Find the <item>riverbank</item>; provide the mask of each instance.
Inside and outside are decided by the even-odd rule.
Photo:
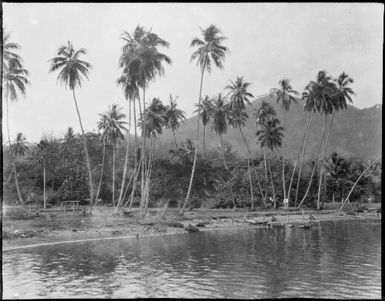
[[[282,224],[291,224],[298,227],[304,220],[307,220],[310,213],[315,217],[312,223],[330,220],[371,219],[380,219],[382,215],[375,212],[382,204],[363,204],[370,210],[352,215],[347,205],[347,211],[340,214],[334,209],[327,209],[319,211],[308,209],[304,210],[305,216],[300,211],[279,209],[275,210],[263,210],[249,211],[245,209],[239,209],[234,211],[230,209],[195,209],[191,211],[186,211],[184,217],[178,216],[178,209],[170,209],[165,220],[160,219],[161,209],[149,209],[148,216],[143,220],[135,216],[129,217],[122,214],[113,214],[113,209],[109,207],[98,207],[94,209],[92,215],[83,216],[82,212],[64,212],[51,210],[43,212],[30,210],[29,214],[23,218],[10,217],[5,214],[2,223],[2,235],[3,251],[26,246],[87,240],[92,239],[106,239],[122,237],[137,237],[151,235],[160,235],[186,232],[185,227],[189,225],[196,225],[201,223],[200,231],[228,228],[245,227],[266,227],[262,225],[252,225],[248,221],[252,220],[263,221],[271,221],[271,217],[275,216]]]

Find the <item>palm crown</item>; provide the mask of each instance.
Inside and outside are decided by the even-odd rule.
[[[5,89],[9,96],[12,101],[17,99],[18,90],[21,94],[25,95],[26,90],[26,86],[30,83],[27,77],[29,74],[28,70],[22,67],[19,61],[15,59],[11,59],[8,63],[6,70],[3,76],[3,80]]]
[[[174,130],[178,128],[182,122],[186,119],[184,111],[177,108],[177,104],[176,101],[177,97],[173,99],[171,94],[170,96],[170,104],[166,106],[165,116],[167,124],[168,127],[173,129]]]
[[[92,66],[91,64],[87,62],[80,59],[79,57],[87,53],[86,49],[82,48],[78,50],[75,50],[71,42],[69,40],[67,44],[60,47],[57,52],[57,56],[50,60],[51,64],[49,72],[53,72],[59,69],[61,69],[58,76],[58,81],[73,90],[77,87],[81,87],[83,78],[84,77],[88,79],[88,73]]]
[[[260,125],[266,124],[267,122],[276,116],[276,112],[273,107],[272,105],[265,101],[262,101],[262,102],[258,109],[255,109],[254,114],[255,115],[257,124]]]
[[[24,137],[22,133],[17,133],[16,139],[15,140],[11,147],[12,154],[15,156],[23,156],[28,148],[27,141],[25,137]]]
[[[212,125],[212,129],[217,135],[221,135],[226,133],[228,128],[227,124],[228,116],[228,107],[224,99],[223,99],[221,94],[217,94],[219,95],[213,99],[213,102],[211,110]]]
[[[261,146],[262,147],[267,146],[270,150],[274,150],[276,148],[280,147],[282,144],[283,131],[283,127],[279,126],[279,120],[274,118],[269,120],[264,124],[261,126],[261,130],[258,130],[256,133],[257,139]]]
[[[123,131],[128,131],[125,127],[126,122],[121,120],[127,116],[121,112],[121,108],[114,103],[107,112],[99,115],[101,117],[98,123],[98,129],[102,131],[102,137],[105,138],[108,143],[115,145],[119,140],[123,140],[124,136]]]
[[[163,104],[158,98],[154,98],[149,106],[145,110],[143,114],[143,118],[140,122],[140,125],[143,129],[143,125],[145,125],[145,133],[146,137],[156,137],[157,134],[161,134],[163,131],[163,129],[167,123],[166,116],[166,112],[167,108]]]
[[[200,66],[202,70],[206,69],[210,73],[212,69],[213,64],[220,69],[223,69],[224,65],[223,65],[226,53],[229,51],[226,46],[222,45],[223,41],[227,39],[226,37],[221,35],[221,31],[214,25],[211,25],[205,29],[201,29],[203,39],[196,37],[192,40],[190,46],[199,48],[195,51],[194,51],[191,57],[190,61],[197,60],[196,64]]]
[[[270,95],[271,94],[277,97],[277,103],[281,102],[281,104],[284,110],[287,111],[290,109],[290,105],[293,103],[297,103],[295,96],[297,96],[300,94],[295,90],[293,90],[289,79],[285,78],[281,80],[280,79],[279,84],[280,88],[275,88],[270,91]]]
[[[230,81],[232,83],[224,88],[229,91],[230,97],[230,105],[232,109],[238,108],[240,109],[244,109],[247,103],[248,104],[250,105],[250,98],[254,97],[248,90],[250,83],[245,81],[243,77],[237,77],[235,81],[236,82]]]

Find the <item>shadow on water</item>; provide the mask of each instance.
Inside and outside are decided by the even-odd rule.
[[[318,222],[310,231],[297,228],[271,229],[243,229],[223,230],[186,234],[107,241],[98,241],[64,245],[48,246],[3,253],[3,279],[4,297],[13,298],[17,292],[19,298],[64,297],[169,297],[267,298],[290,297],[373,298],[381,296],[381,236],[380,223],[361,221]]]

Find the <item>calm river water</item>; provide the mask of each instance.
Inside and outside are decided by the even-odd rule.
[[[159,297],[222,298],[270,298],[293,297],[356,298],[381,298],[381,236],[380,221],[340,221],[319,223],[310,230],[303,230],[298,228],[284,229],[244,229],[220,230],[134,239],[121,239],[49,246],[3,252],[3,298],[14,298],[96,297],[105,298]]]

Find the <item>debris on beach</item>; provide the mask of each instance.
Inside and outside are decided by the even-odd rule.
[[[185,227],[185,230],[189,232],[198,232],[199,230],[199,228],[194,226],[190,224],[189,225]]]

